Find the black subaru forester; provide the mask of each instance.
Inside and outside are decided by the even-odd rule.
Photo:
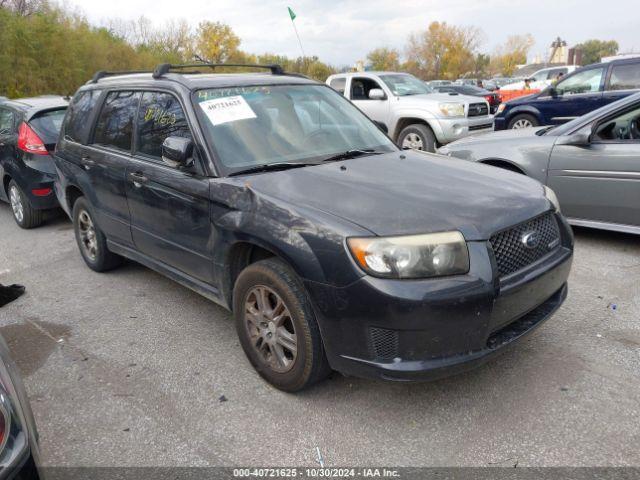
[[[99,73],[75,94],[64,123],[55,158],[59,178],[55,191],[63,207],[72,218],[80,251],[88,267],[101,272],[118,266],[125,257],[144,264],[232,310],[241,344],[251,363],[263,377],[281,390],[298,391],[325,377],[332,369],[351,375],[397,380],[432,379],[462,371],[481,363],[548,319],[565,299],[573,249],[573,234],[561,214],[553,192],[527,177],[496,168],[414,151],[403,151],[349,101],[325,85],[269,65],[270,73],[216,74],[214,64],[197,66],[213,73],[198,73],[193,66],[160,65],[153,73],[119,74]]]

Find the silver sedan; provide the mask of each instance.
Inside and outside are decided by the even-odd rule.
[[[563,211],[569,222],[573,225],[640,234],[640,94],[635,94],[560,126],[501,131],[470,137],[454,142],[439,149],[438,153],[507,169],[535,178],[555,191]]]

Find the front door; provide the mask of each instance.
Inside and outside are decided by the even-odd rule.
[[[7,164],[13,161],[15,154],[16,133],[14,113],[10,109],[0,107],[0,182],[4,179]],[[8,200],[8,198],[2,183],[0,185],[0,198],[4,200]]]
[[[370,119],[381,123],[389,127],[389,120],[390,108],[388,95],[381,99],[373,99],[369,98],[369,92],[373,89],[379,89],[384,91],[377,81],[371,78],[363,77],[352,77],[350,85],[350,100],[367,115]]]
[[[548,184],[557,194],[564,214],[573,219],[640,227],[640,104],[636,104],[616,113],[595,126],[590,144],[585,146],[556,145],[553,149],[549,165]]]
[[[176,269],[203,282],[213,283],[212,255],[213,233],[209,210],[209,178],[202,175],[197,154],[194,167],[186,169],[172,167],[162,162],[162,144],[167,137],[174,136],[193,138],[181,104],[173,94],[161,92],[144,92],[138,112],[135,154],[127,170],[126,192],[131,216],[131,227],[133,240],[138,251],[156,261]]]

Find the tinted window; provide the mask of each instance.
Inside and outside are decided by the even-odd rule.
[[[640,63],[634,63],[636,64],[617,65],[613,66],[608,90],[640,89]]]
[[[14,132],[14,127],[13,123],[14,119],[13,114],[10,110],[6,109],[0,108],[0,135],[6,135]]]
[[[89,120],[89,116],[93,110],[101,93],[99,90],[79,91],[74,97],[68,108],[66,118],[64,124],[64,130],[65,138],[80,143],[86,143],[90,125]]]
[[[147,92],[143,94],[138,115],[138,137],[137,152],[160,158],[162,153],[162,144],[167,137],[174,136],[192,138],[184,112],[177,98],[170,94],[157,92]]]
[[[595,68],[593,69],[585,70],[574,74],[559,82],[556,87],[559,94],[577,94],[599,92],[601,81],[604,68]]]
[[[346,78],[335,78],[330,81],[330,85],[333,89],[342,94],[344,94],[346,86]]]
[[[65,115],[66,109],[62,109],[58,110],[48,111],[37,115],[29,121],[29,123],[46,145],[47,144],[53,144],[57,142],[59,134]]]
[[[110,92],[107,96],[95,128],[94,139],[93,143],[113,147],[127,151],[131,150],[133,127],[133,123],[138,107],[139,93],[128,91],[120,91],[116,92]]]

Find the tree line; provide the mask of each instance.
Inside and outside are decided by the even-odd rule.
[[[217,63],[238,63],[281,64],[287,71],[300,73],[321,81],[337,69],[314,56],[291,58],[282,55],[248,53],[241,48],[241,40],[230,26],[220,22],[204,21],[194,27],[184,20],[171,20],[162,25],[155,25],[143,16],[136,21],[110,20],[103,26],[92,25],[80,11],[43,0],[0,0],[0,95],[14,97],[47,94],[70,95],[99,70],[118,71],[151,70],[160,63],[191,63],[197,58]],[[425,80],[437,78],[454,79],[462,76],[485,77],[496,74],[510,76],[519,64],[524,64],[535,41],[531,35],[513,35],[491,54],[480,52],[485,35],[477,27],[461,27],[441,22],[433,22],[423,31],[410,35],[403,53],[396,49],[384,47],[374,49],[367,56],[368,63],[376,70],[408,71]],[[614,41],[590,40],[581,44],[584,65],[598,61],[601,56],[616,54],[619,45]]]

